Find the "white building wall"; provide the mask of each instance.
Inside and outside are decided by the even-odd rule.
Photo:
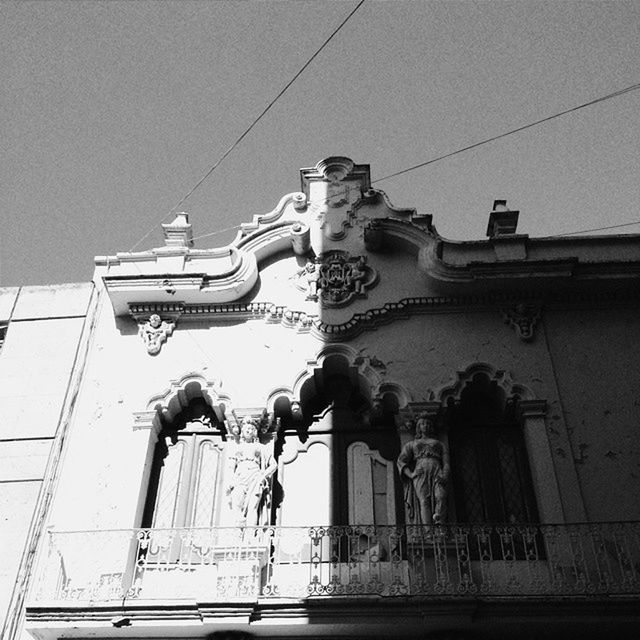
[[[0,630],[13,594],[19,595],[21,580],[19,569],[27,551],[27,542],[47,465],[51,444],[59,426],[61,410],[64,402],[93,285],[81,284],[29,287],[0,290],[0,322],[9,324],[0,356],[0,542],[3,552],[0,558]]]

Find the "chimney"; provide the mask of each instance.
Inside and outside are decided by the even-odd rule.
[[[162,224],[163,232],[165,240],[165,245],[169,247],[193,247],[193,236],[192,225],[189,223],[188,214],[184,212],[177,212],[174,220],[168,224]]]
[[[490,213],[486,235],[490,238],[494,238],[498,236],[510,235],[515,234],[517,226],[519,211],[513,211],[508,209],[506,205],[506,200],[494,200],[493,209]]]

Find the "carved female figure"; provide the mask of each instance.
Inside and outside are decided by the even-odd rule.
[[[229,498],[229,505],[239,526],[264,524],[262,522],[270,491],[269,480],[278,466],[266,446],[260,443],[257,436],[258,430],[255,421],[247,418],[243,421],[240,431],[240,440],[235,447],[230,456],[230,460],[232,475],[227,491]]]
[[[442,523],[445,517],[448,478],[449,474],[449,454],[446,445],[435,437],[435,430],[430,418],[423,413],[417,420],[414,440],[404,446],[398,458],[397,463],[404,488],[405,505],[408,525],[428,525]]]

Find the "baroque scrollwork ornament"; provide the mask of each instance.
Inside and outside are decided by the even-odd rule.
[[[307,292],[306,300],[319,301],[326,307],[337,307],[347,305],[354,297],[365,297],[367,289],[374,285],[377,280],[377,272],[367,264],[365,256],[351,257],[347,252],[335,250],[325,253],[313,260],[309,260],[303,269],[299,270],[296,275],[296,286],[300,289]]]
[[[529,342],[533,340],[535,335],[535,328],[541,314],[541,309],[537,306],[525,304],[518,304],[513,307],[502,310],[502,315],[506,324],[513,328],[518,336],[522,341]]]
[[[163,321],[158,314],[152,314],[147,322],[139,324],[139,334],[142,338],[150,355],[155,355],[160,352],[162,344],[166,341],[167,337],[171,335],[175,327],[175,323],[171,322]]]

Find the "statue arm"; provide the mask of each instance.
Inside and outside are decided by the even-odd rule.
[[[450,459],[449,450],[446,444],[442,442],[442,469],[440,475],[442,481],[446,483],[449,479],[450,473]]]
[[[413,478],[414,473],[413,470],[414,462],[413,451],[411,447],[411,443],[407,443],[403,448],[397,460],[397,464],[402,481]]]
[[[235,474],[237,463],[235,452],[234,452],[228,457],[227,466],[228,470],[227,473],[228,483],[226,489],[226,494],[230,495],[234,488],[235,484]]]
[[[264,480],[268,479],[274,474],[277,469],[277,463],[273,456],[269,455],[264,473]]]
[[[260,445],[260,469],[261,473],[260,478],[265,485],[269,478],[274,474],[277,469],[277,462],[273,456],[271,451],[268,445]]]

